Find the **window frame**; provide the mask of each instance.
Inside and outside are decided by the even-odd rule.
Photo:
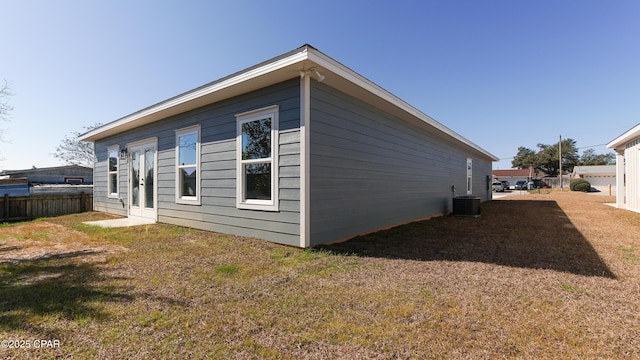
[[[278,163],[279,155],[279,105],[274,105],[234,115],[237,123],[236,144],[236,208],[241,209],[272,211],[279,211],[279,167]],[[270,158],[251,159],[243,160],[242,155],[242,124],[265,119],[266,118],[271,118],[271,128],[270,132],[271,140],[271,154]],[[245,164],[264,164],[269,163],[271,167],[271,200],[249,199],[246,198],[246,180],[244,168]]]
[[[178,204],[197,205],[201,205],[201,132],[200,125],[196,125],[185,128],[175,130],[175,202]],[[196,155],[195,164],[180,164],[180,137],[196,134]],[[181,170],[184,168],[195,167],[196,175],[196,196],[181,196],[182,183]]]
[[[112,145],[107,148],[107,192],[108,198],[119,198],[120,189],[119,180],[120,161],[119,157],[120,147],[119,145]],[[113,172],[110,168],[111,152],[115,152],[115,162],[116,168]],[[116,192],[114,193],[111,192],[112,186],[111,176],[115,174],[115,182]]]

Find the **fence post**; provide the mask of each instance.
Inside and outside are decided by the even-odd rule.
[[[79,211],[80,213],[84,212],[84,192],[80,192],[80,202]]]
[[[9,197],[8,193],[5,193],[4,196],[4,218],[5,222],[9,220],[10,216],[9,211]]]

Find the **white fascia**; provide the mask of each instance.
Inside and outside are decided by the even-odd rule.
[[[640,123],[610,142],[605,146],[608,148],[612,148],[614,149],[623,145],[631,141],[640,136]]]
[[[307,48],[302,48],[300,51],[284,58],[276,60],[240,73],[236,75],[190,91],[159,103],[107,124],[81,135],[79,141],[93,141],[97,135],[112,130],[129,123],[158,113],[211,94],[246,82],[259,77],[298,63],[307,59],[308,55]]]

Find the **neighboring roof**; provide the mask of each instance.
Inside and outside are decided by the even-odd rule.
[[[612,148],[614,149],[624,145],[629,142],[637,138],[640,138],[640,124],[639,124],[629,130],[613,140],[606,145],[607,148]]]
[[[398,117],[406,119],[407,115],[418,119],[429,125],[444,136],[464,144],[494,161],[498,161],[497,157],[473,143],[364,77],[309,45],[305,44],[299,48],[241,71],[199,87],[156,104],[94,129],[80,136],[81,141],[94,141],[197,108],[300,76],[301,72],[314,68],[324,76],[324,83],[371,104],[373,104]]]
[[[593,176],[598,175],[602,176],[604,175],[611,176],[615,176],[616,172],[616,165],[593,165],[591,166],[575,166],[573,170],[573,175],[589,175]]]
[[[92,172],[93,170],[92,168],[76,165],[65,165],[67,166],[50,167],[38,168],[34,168],[18,170],[5,170],[0,172],[0,176],[19,174],[25,174],[43,172],[48,172],[54,170],[60,170],[60,172],[71,170],[85,170],[88,172]]]
[[[502,176],[502,177],[506,176],[517,177],[528,177],[533,175],[531,174],[535,174],[535,171],[527,169],[509,169],[507,170],[494,170],[492,171],[492,175],[498,177]]]

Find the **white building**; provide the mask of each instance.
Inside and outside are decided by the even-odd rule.
[[[607,192],[611,191],[614,195],[616,187],[616,165],[592,165],[590,166],[575,166],[572,175],[572,179],[581,178],[589,182],[592,187],[602,192]]]
[[[607,148],[612,148],[616,153],[616,205],[620,208],[624,208],[640,213],[640,123],[634,127],[621,135],[607,144]]]

